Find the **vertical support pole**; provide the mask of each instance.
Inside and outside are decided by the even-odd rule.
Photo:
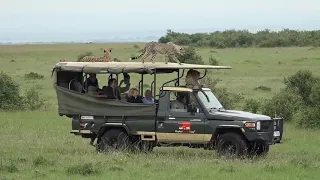
[[[144,82],[143,84],[144,80],[144,74],[142,72],[141,77],[141,90],[140,95],[143,96],[143,86]]]
[[[154,81],[153,92],[153,96],[155,99],[156,95],[156,83],[157,85],[156,80],[156,69],[154,69]]]

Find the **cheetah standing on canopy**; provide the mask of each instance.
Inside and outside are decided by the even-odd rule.
[[[152,63],[154,63],[154,59],[157,54],[164,54],[166,57],[166,64],[168,63],[169,57],[170,57],[180,64],[182,63],[177,59],[176,55],[178,54],[182,54],[183,49],[184,48],[171,42],[166,43],[150,42],[146,44],[143,50],[142,54],[136,57],[132,57],[129,59],[130,61],[142,57],[142,63],[144,63],[145,58],[146,58],[151,55],[152,55],[151,59]]]

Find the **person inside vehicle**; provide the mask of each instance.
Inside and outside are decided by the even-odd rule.
[[[171,109],[173,109],[186,110],[187,108],[186,103],[187,105],[187,96],[186,94],[182,92],[179,92],[178,91],[177,96],[176,100],[172,101],[171,104]]]
[[[145,104],[154,104],[154,98],[153,98],[151,90],[147,89],[145,92],[145,96],[146,97],[142,98],[142,102]]]
[[[123,80],[126,85],[125,87],[118,87],[117,83],[115,78],[113,78],[109,79],[108,84],[108,86],[103,86],[102,90],[103,94],[107,96],[108,99],[116,99],[121,100],[121,98],[120,94],[125,92],[129,90],[130,86],[130,77],[128,76]],[[121,85],[121,82],[120,83]]]
[[[85,89],[87,92],[89,88],[87,87],[92,87],[89,89],[95,88],[97,92],[99,89],[99,85],[97,77],[96,79],[96,74],[89,74],[89,76],[84,83],[85,87]]]
[[[139,94],[139,92],[137,88],[132,88],[129,93],[129,98],[128,96],[127,102],[134,103],[143,103],[142,98]]]

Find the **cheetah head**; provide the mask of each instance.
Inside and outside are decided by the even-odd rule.
[[[175,44],[171,42],[166,43],[172,46],[173,46],[174,50],[179,54],[182,54],[184,50],[185,49],[181,46]]]
[[[100,50],[101,50],[106,54],[111,54],[112,49],[110,48],[104,48],[106,49],[100,48]]]

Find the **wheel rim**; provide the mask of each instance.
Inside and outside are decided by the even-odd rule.
[[[231,141],[227,141],[223,142],[223,143],[221,147],[222,154],[232,154],[230,155],[236,154],[237,150],[237,148],[235,144]]]

